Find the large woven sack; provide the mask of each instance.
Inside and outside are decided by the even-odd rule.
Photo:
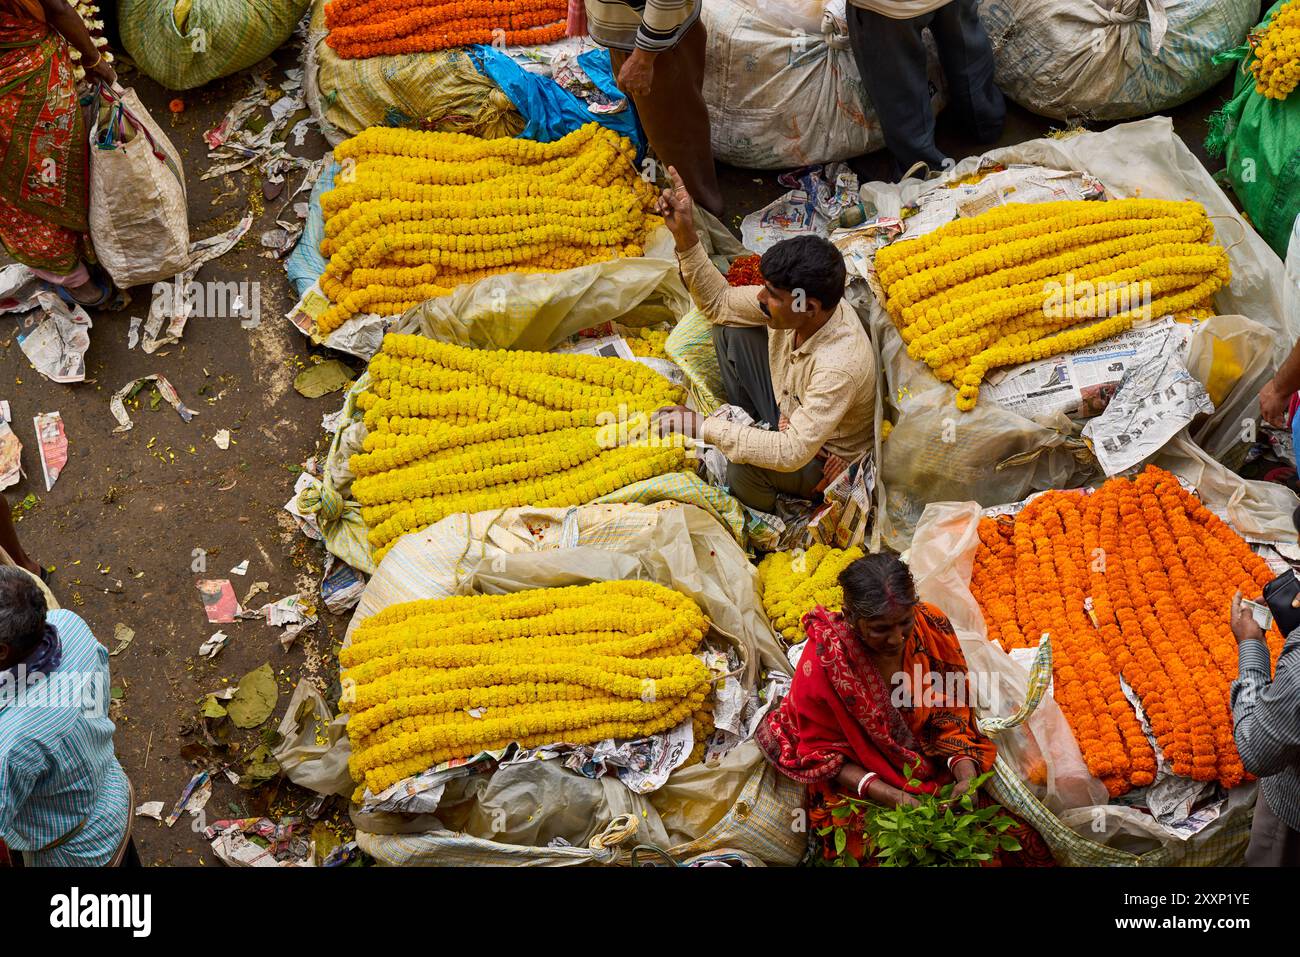
[[[1226,75],[1227,67],[1213,62],[1215,53],[1242,42],[1259,9],[1256,0],[980,0],[979,13],[994,47],[997,85],[1016,102],[1039,114],[1059,119],[1126,119],[1166,110],[1203,93]]]
[[[710,112],[712,149],[720,160],[747,168],[776,169],[841,160],[884,148],[880,124],[869,103],[848,40],[844,0],[806,0],[799,4],[775,3],[764,0],[708,0],[701,13],[708,35],[704,96]],[[931,86],[936,110],[943,104],[942,81],[935,48],[927,35]]]
[[[118,21],[123,45],[141,71],[171,90],[189,90],[256,64],[281,46],[290,36],[307,9],[311,0],[119,0]]]
[[[1227,174],[1233,189],[1254,226],[1280,256],[1285,256],[1293,224],[1300,213],[1300,94],[1293,93],[1283,100],[1271,99],[1256,92],[1254,75],[1247,69],[1251,59],[1247,45],[1223,52],[1219,59],[1226,64],[1240,61],[1232,98],[1221,110],[1210,118],[1206,148],[1212,155],[1225,154]],[[1285,0],[1278,0],[1257,29],[1262,29]]]
[[[189,234],[184,171],[180,156],[131,89],[120,96],[100,86],[98,93],[99,114],[91,130],[89,210],[90,233],[98,259],[120,288],[171,279],[189,263]],[[111,150],[95,146],[103,123],[115,122],[128,138]]]
[[[304,88],[309,108],[321,123],[324,134],[333,145],[372,126],[390,126],[463,133],[489,138],[514,136],[524,129],[525,120],[498,86],[476,68],[464,49],[352,59],[340,58],[325,42],[324,0],[315,0],[305,52]]]

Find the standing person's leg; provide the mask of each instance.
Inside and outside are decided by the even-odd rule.
[[[707,34],[702,21],[697,20],[672,49],[661,53],[655,58],[653,78],[649,95],[632,98],[649,142],[660,162],[677,170],[695,203],[721,217],[724,207],[711,146],[709,114],[703,96]],[[611,50],[611,64],[615,78],[628,55],[625,51]]]
[[[949,93],[949,107],[979,144],[995,142],[1001,136],[1006,114],[1005,99],[994,81],[995,62],[991,42],[977,13],[976,0],[953,0],[934,13],[930,28],[935,38]]]
[[[780,415],[772,384],[768,348],[768,331],[762,327],[738,327],[713,325],[712,336],[720,367],[727,403],[743,408],[757,423],[765,423],[772,428],[778,428]]]
[[[870,104],[879,119],[886,145],[893,157],[895,179],[917,162],[925,162],[933,170],[942,169],[945,156],[934,143],[935,121],[930,97],[926,52],[921,32],[933,14],[907,19],[894,19],[850,4],[847,8],[850,43]]]

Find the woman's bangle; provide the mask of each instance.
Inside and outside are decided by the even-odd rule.
[[[856,791],[859,798],[863,797],[865,792],[871,781],[875,779],[878,775],[874,772],[868,772],[859,780]]]
[[[97,50],[96,53],[96,60],[93,62],[83,67],[84,70],[89,70],[94,68],[100,64],[103,60],[103,53]]]

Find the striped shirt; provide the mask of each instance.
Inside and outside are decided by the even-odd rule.
[[[702,6],[702,0],[585,0],[589,33],[595,42],[607,48],[623,50],[641,49],[652,52],[661,52],[673,48],[684,33],[698,20]]]
[[[1248,640],[1239,642],[1239,676],[1232,686],[1231,695],[1235,741],[1245,769],[1259,778],[1260,794],[1274,814],[1291,828],[1300,831],[1300,627],[1288,634],[1274,673],[1270,680],[1270,653],[1262,641]]]
[[[20,693],[10,672],[0,673],[0,839],[23,855],[28,866],[102,866],[110,860],[124,836],[130,812],[127,778],[113,751],[114,725],[108,716],[109,690],[109,654],[78,615],[62,609],[48,612],[47,620],[57,629],[62,648],[62,660],[58,668]],[[41,850],[79,828],[74,835],[52,850]]]

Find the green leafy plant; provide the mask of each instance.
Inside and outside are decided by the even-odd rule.
[[[936,794],[914,793],[917,804],[888,808],[863,800],[843,795],[842,801],[829,808],[831,822],[816,831],[827,843],[828,859],[821,862],[829,866],[859,867],[858,857],[869,855],[881,867],[927,866],[936,867],[976,867],[993,858],[999,850],[1018,851],[1021,846],[1014,836],[1005,832],[1016,823],[997,803],[978,808],[977,790],[992,774],[986,773],[975,778],[961,795],[953,799],[954,784],[944,785]],[[910,767],[904,768],[909,788],[916,790],[920,785]]]

